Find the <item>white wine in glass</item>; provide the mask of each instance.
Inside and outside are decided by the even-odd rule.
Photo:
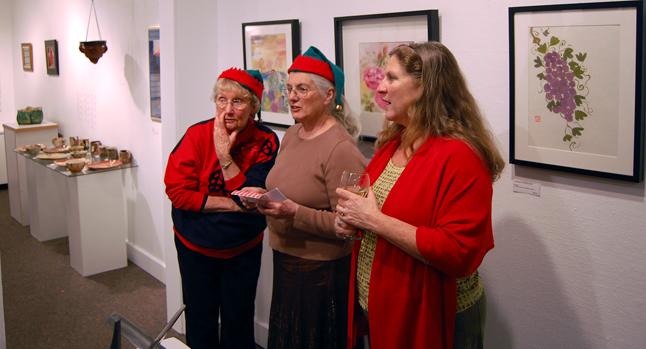
[[[368,173],[348,171],[344,171],[341,178],[340,187],[341,188],[363,197],[367,196],[370,185],[370,181]],[[358,240],[363,239],[359,231],[355,234],[335,234],[341,238],[351,240]]]

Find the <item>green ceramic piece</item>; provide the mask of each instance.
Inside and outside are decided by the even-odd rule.
[[[18,110],[17,115],[17,121],[19,125],[24,125],[31,124],[31,122],[30,111],[22,110]]]
[[[31,124],[40,124],[43,120],[43,114],[42,109],[38,108],[36,109],[32,109],[30,113],[30,118]]]

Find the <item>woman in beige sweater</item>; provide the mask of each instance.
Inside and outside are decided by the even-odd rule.
[[[338,196],[336,192],[343,170],[364,171],[366,160],[358,149],[354,137],[358,136],[360,127],[356,117],[348,108],[342,96],[344,75],[342,71],[313,46],[302,55],[298,57],[288,71],[289,79],[283,92],[289,102],[292,115],[298,123],[287,130],[274,166],[267,177],[267,190],[278,188],[288,199],[282,202],[268,202],[258,207],[259,212],[268,216],[269,244],[273,251],[274,270],[272,299],[270,315],[268,348],[344,348],[347,336],[347,313],[352,243],[334,236],[335,215],[331,208],[336,207]]]

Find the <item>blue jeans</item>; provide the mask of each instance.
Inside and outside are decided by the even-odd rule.
[[[481,298],[473,305],[464,311],[456,314],[455,327],[453,346],[454,349],[483,349],[484,332],[486,319],[486,297],[484,291]]]

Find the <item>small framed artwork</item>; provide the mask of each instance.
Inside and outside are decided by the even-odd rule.
[[[510,114],[510,163],[520,165],[641,183],[644,176],[644,50],[643,1],[619,1],[621,2],[589,3],[509,8]]]
[[[148,30],[149,52],[149,73],[150,95],[150,101],[151,119],[157,122],[161,122],[161,96],[160,73],[160,31],[159,27],[150,27]]]
[[[26,71],[33,72],[33,65],[32,44],[30,43],[22,43],[21,46],[21,51],[23,70]]]
[[[48,75],[59,75],[59,64],[58,57],[57,40],[46,40],[45,43],[46,70]]]
[[[242,23],[244,68],[259,70],[263,77],[264,88],[261,109],[261,115],[263,122],[269,125],[287,127],[295,123],[290,113],[287,99],[283,96],[281,91],[288,79],[287,69],[291,66],[292,62],[300,53],[300,28],[298,19],[263,22]]]
[[[358,114],[362,125],[361,135],[364,140],[375,140],[377,134],[382,127],[384,122],[383,100],[376,90],[381,80],[388,60],[388,54],[391,49],[402,44],[409,44],[413,42],[432,41],[440,41],[438,9],[420,11],[378,14],[334,18],[336,63],[345,72],[345,81],[344,94],[352,110]]]

